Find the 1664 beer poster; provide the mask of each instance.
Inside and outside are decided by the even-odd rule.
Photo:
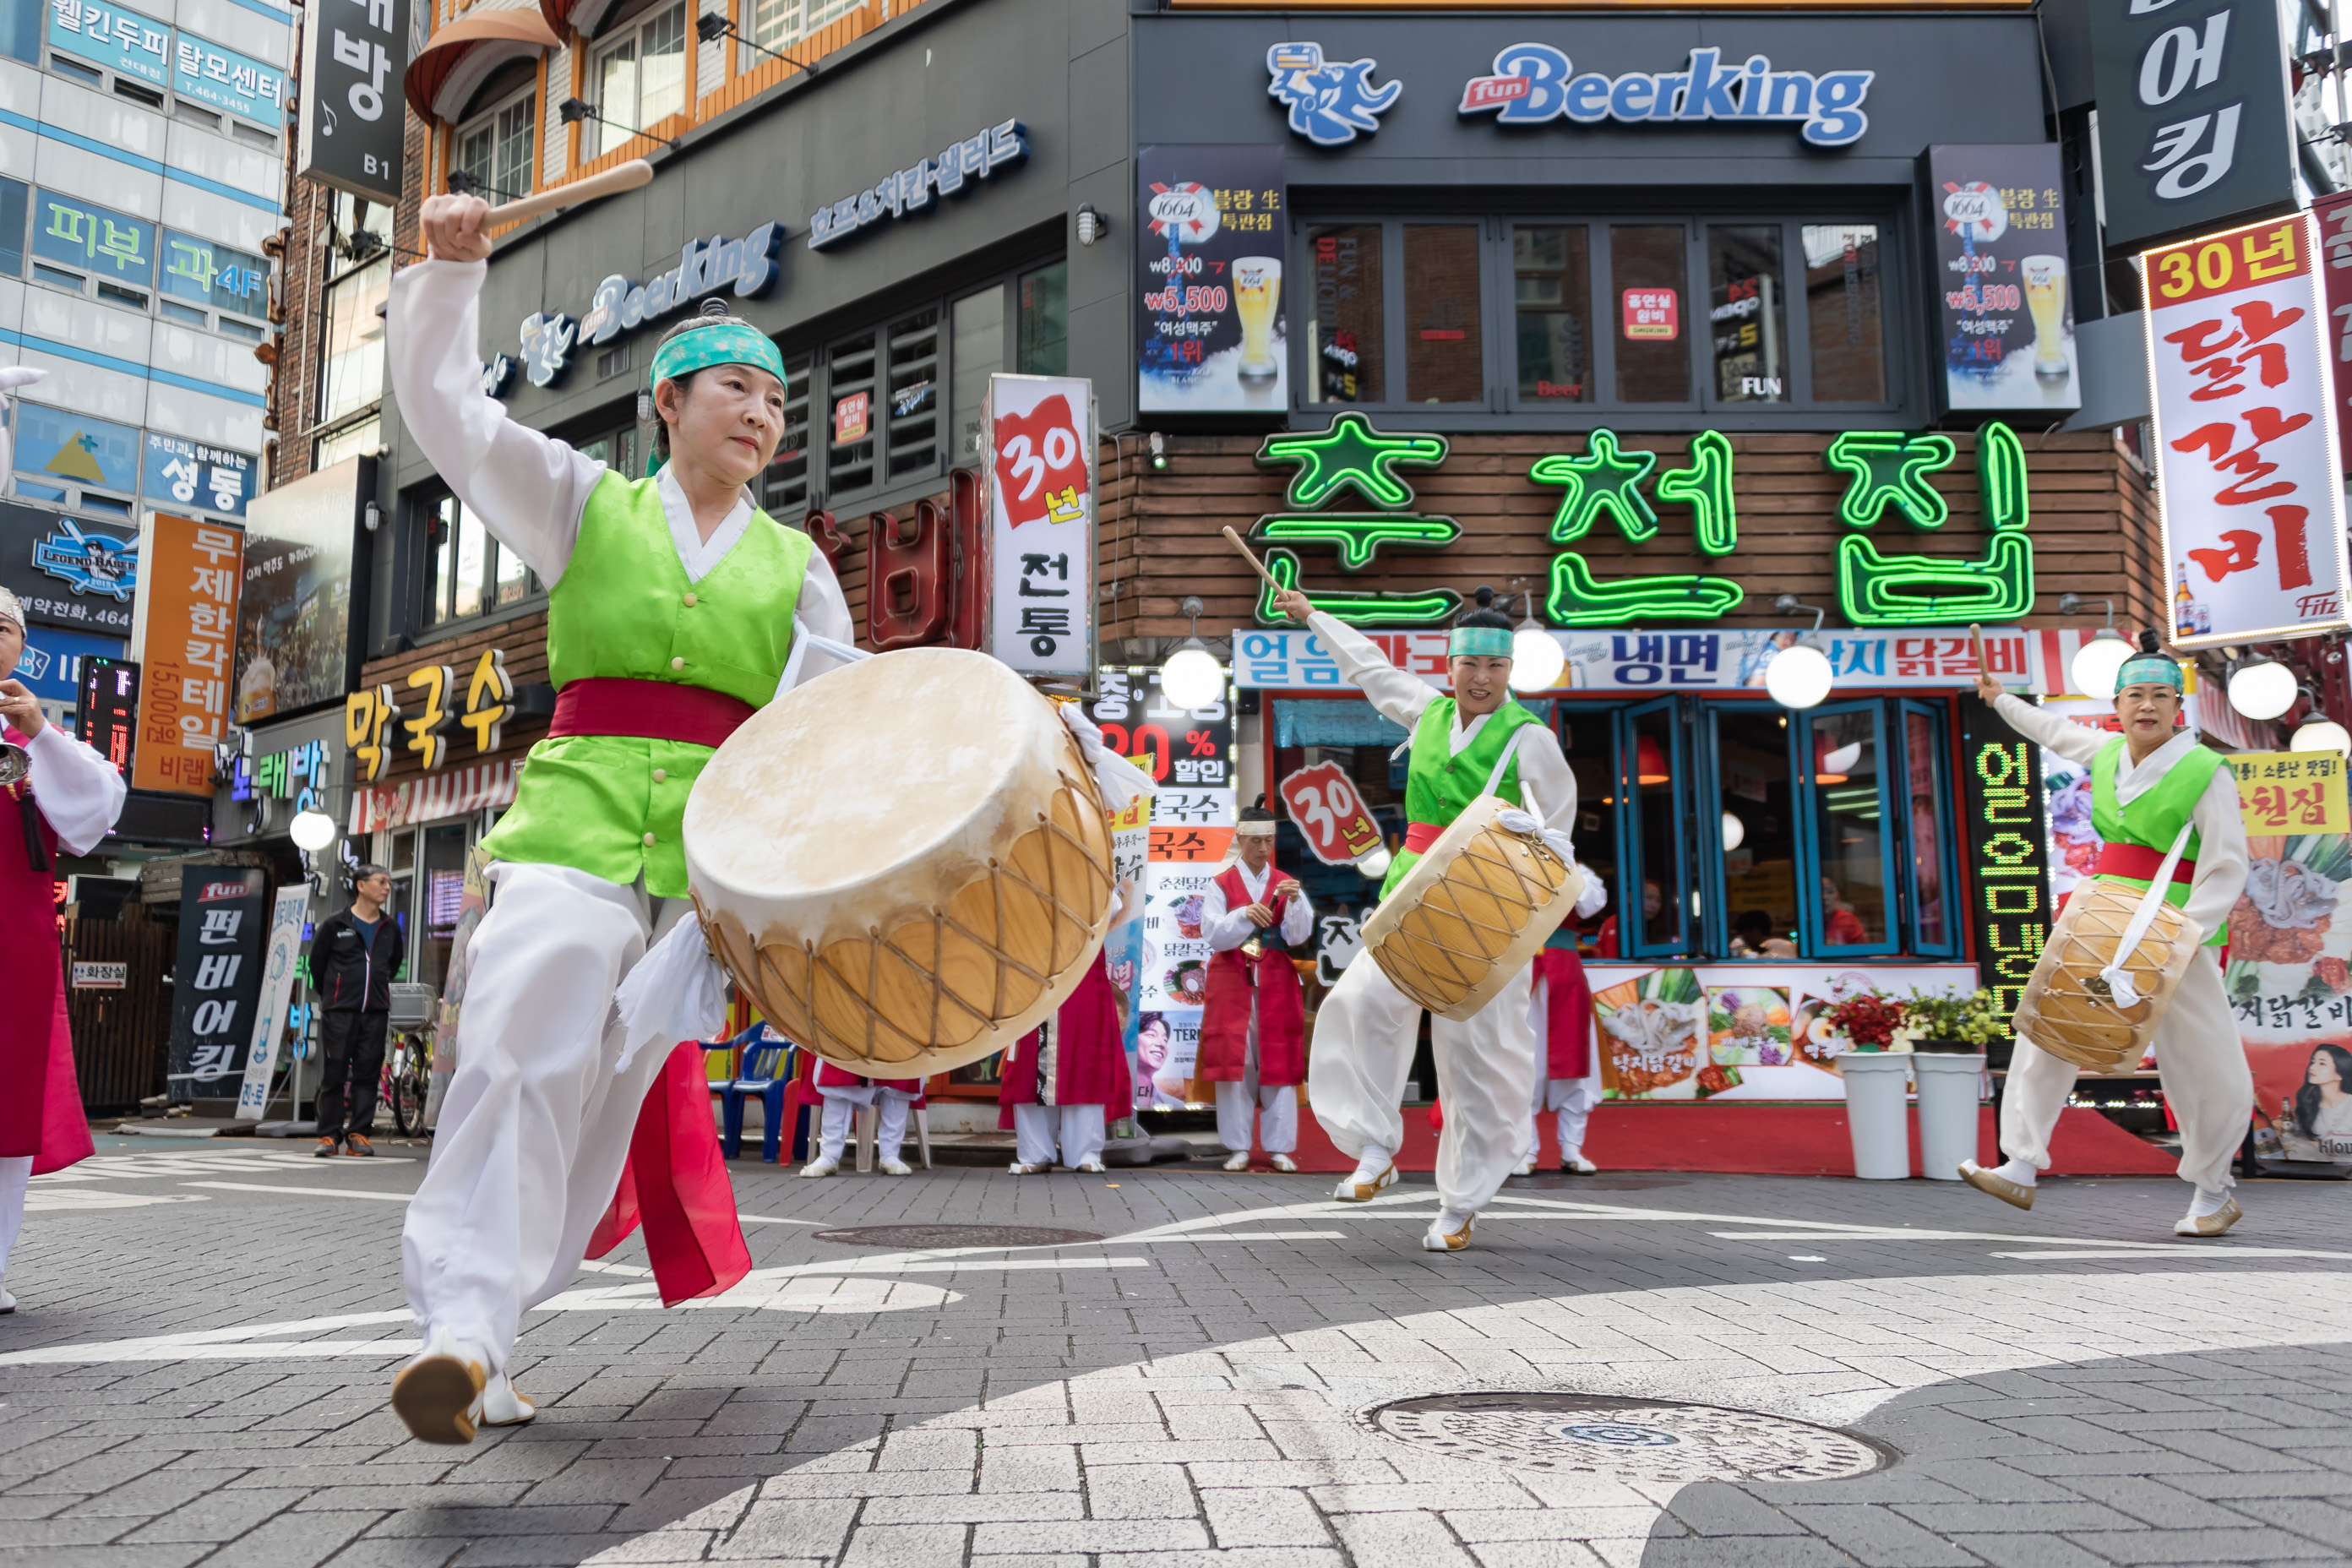
[[[982,472],[990,531],[991,582],[987,651],[1025,677],[1052,679],[1079,689],[1090,684],[1095,666],[1094,563],[1097,493],[1096,418],[1090,382],[1083,378],[996,374],[991,377],[984,420],[992,458]]]
[[[1929,148],[1931,195],[1937,209],[1937,282],[1942,330],[1948,405],[1954,409],[2070,410],[2080,406],[2057,143],[2003,145],[1939,145]]]
[[[2172,602],[2170,643],[2193,648],[2344,629],[2347,542],[2316,218],[2305,212],[2142,252],[2156,463]]]
[[[1142,412],[1282,411],[1289,407],[1283,258],[1287,229],[1282,149],[1279,145],[1157,146],[1139,148],[1139,407]]]

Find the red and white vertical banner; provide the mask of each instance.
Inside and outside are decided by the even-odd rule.
[[[2142,252],[2158,487],[2171,595],[2172,644],[2191,648],[2345,629],[2346,523],[2318,220],[2305,212]]]
[[[2327,312],[2326,333],[2335,416],[2338,428],[2340,468],[2352,476],[2352,192],[2316,200],[2312,210],[2320,228],[2323,289]]]
[[[1090,380],[1001,374],[992,375],[984,417],[992,459],[982,471],[990,531],[991,588],[985,650],[1024,675],[1087,689],[1094,679],[1096,636],[1094,571],[1097,494],[1096,421]]]
[[[214,790],[214,744],[222,738],[229,716],[235,636],[243,561],[244,531],[233,525],[151,512],[142,526],[139,581],[140,658],[142,669],[138,741],[133,752],[132,788],[209,796]]]

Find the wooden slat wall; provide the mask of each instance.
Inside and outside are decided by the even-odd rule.
[[[1204,599],[1203,631],[1254,624],[1256,581],[1217,532],[1226,523],[1244,532],[1261,513],[1280,510],[1291,468],[1258,468],[1256,437],[1167,437],[1168,468],[1152,472],[1136,437],[1128,437],[1124,483],[1115,496],[1107,443],[1101,573],[1120,588],[1107,606],[1106,637],[1182,636],[1188,624],[1176,606],[1188,593]],[[1732,436],[1739,549],[1717,562],[1694,548],[1687,507],[1656,502],[1662,531],[1646,547],[1632,544],[1606,520],[1575,544],[1601,577],[1704,571],[1739,582],[1748,596],[1720,625],[1784,624],[1770,601],[1784,591],[1837,615],[1833,554],[1844,477],[1822,462],[1830,435]],[[1450,457],[1437,470],[1399,469],[1416,492],[1416,510],[1454,517],[1465,533],[1443,552],[1385,549],[1364,572],[1342,574],[1328,545],[1299,546],[1308,588],[1404,591],[1435,586],[1545,594],[1556,545],[1547,536],[1562,489],[1530,481],[1528,468],[1542,456],[1585,451],[1582,435],[1497,434],[1454,437]],[[2026,435],[2038,604],[2023,624],[2059,624],[2055,600],[2064,591],[2115,599],[2118,626],[2156,625],[2167,586],[2152,494],[2108,435]],[[1950,505],[1950,521],[1931,532],[1886,518],[1869,532],[1885,552],[1975,557],[1983,553],[1972,435],[1959,434],[1957,460],[1933,481]],[[1652,477],[1687,460],[1687,437],[1626,435],[1620,446],[1659,454]]]

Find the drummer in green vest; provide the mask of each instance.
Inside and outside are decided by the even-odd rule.
[[[2180,726],[2184,680],[2179,662],[2153,652],[2153,637],[2119,669],[2114,699],[2122,733],[2110,734],[2043,711],[1980,674],[1978,692],[2013,730],[2052,752],[2092,770],[2094,826],[2103,844],[2095,876],[2143,891],[2155,880],[2185,827],[2189,832],[2165,897],[2182,912],[2202,943],[2156,1030],[2153,1044],[2165,1097],[2181,1130],[2180,1177],[2195,1188],[2188,1212],[2173,1227],[2179,1237],[2220,1237],[2242,1216],[2232,1194],[2232,1163],[2248,1131],[2253,1103],[2253,1084],[2218,964],[2229,917],[2248,879],[2249,855],[2236,782],[2221,753],[2201,744],[2195,731]],[[2078,1069],[2020,1037],[2007,1078],[1999,1128],[2004,1163],[1989,1170],[1965,1161],[1960,1173],[1973,1186],[2021,1208],[2032,1207],[2038,1172],[2049,1169],[2051,1136],[2074,1085]]]
[[[1576,816],[1577,787],[1554,729],[1510,696],[1514,629],[1507,616],[1482,607],[1461,617],[1449,634],[1449,695],[1391,665],[1371,641],[1293,590],[1276,596],[1276,608],[1311,628],[1376,710],[1410,732],[1406,837],[1382,887],[1385,897],[1463,810],[1486,793],[1518,803],[1546,827],[1565,833]],[[1428,1251],[1460,1251],[1471,1244],[1475,1218],[1524,1156],[1537,1068],[1530,969],[1517,975],[1466,1023],[1432,1017],[1433,1052],[1444,1119],[1435,1171],[1441,1207],[1421,1244]],[[1334,1194],[1341,1201],[1367,1202],[1398,1179],[1393,1161],[1403,1143],[1402,1098],[1423,1011],[1368,958],[1350,963],[1318,1013],[1308,1071],[1312,1111],[1337,1148],[1360,1162]]]
[[[658,472],[637,479],[512,420],[482,389],[478,304],[490,247],[480,199],[435,195],[420,213],[430,259],[403,269],[391,284],[386,338],[392,382],[406,434],[450,490],[450,533],[482,530],[547,586],[547,659],[558,697],[549,735],[530,750],[511,806],[488,837],[494,898],[471,942],[456,1069],[441,1107],[430,1166],[405,1215],[404,1280],[425,1344],[394,1383],[394,1409],[419,1439],[469,1442],[478,1426],[520,1423],[534,1412],[503,1375],[523,1310],[568,1286],[615,1190],[641,1105],[667,1053],[642,1050],[624,1067],[619,1029],[609,1026],[616,987],[650,944],[691,912],[679,830],[688,791],[716,746],[761,705],[835,664],[817,644],[850,645],[854,627],[838,582],[807,535],[761,512],[752,490],[785,432],[785,370],[772,340],[724,310],[688,316],[653,348],[649,380]],[[467,571],[469,552],[450,543],[450,559]]]

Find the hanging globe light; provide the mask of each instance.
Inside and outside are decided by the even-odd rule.
[[[1508,682],[1515,691],[1536,692],[1550,689],[1559,683],[1565,668],[1565,656],[1556,638],[1532,614],[1532,594],[1528,595],[1528,616],[1515,627],[1512,668]]]
[[[2332,752],[2352,758],[2352,733],[2342,725],[2315,712],[2295,730],[2289,742],[2290,750],[2299,752]]]
[[[1722,847],[1727,853],[1738,849],[1744,842],[1744,824],[1741,818],[1732,812],[1727,811],[1722,814],[1721,826]]]
[[[1808,644],[1801,644],[1778,651],[1765,668],[1765,685],[1769,695],[1784,708],[1809,709],[1824,701],[1833,683],[1833,670],[1826,656]]]
[[[1160,670],[1160,687],[1165,701],[1187,710],[1207,708],[1223,700],[1225,690],[1225,672],[1223,667],[1197,637],[1197,618],[1205,606],[1198,596],[1188,596],[1179,607],[1192,618],[1192,631],[1183,644],[1167,657]]]
[[[2116,675],[2134,652],[2132,645],[2123,635],[2110,628],[2102,627],[2082,643],[2068,666],[2072,690],[2078,695],[2104,699],[2114,695]]]
[[[2228,677],[2227,694],[2231,705],[2241,716],[2258,721],[2276,720],[2293,706],[2298,693],[2298,683],[2288,667],[2273,659],[2261,658],[2242,664]]]

